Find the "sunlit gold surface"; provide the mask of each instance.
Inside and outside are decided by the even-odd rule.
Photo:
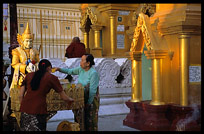
[[[100,46],[100,31],[96,30],[94,31],[95,35],[95,40],[94,38],[95,42],[95,48],[99,48]]]
[[[189,76],[189,50],[190,40],[190,36],[186,35],[181,35],[179,39],[180,39],[180,83],[181,81],[180,88],[180,105],[185,106],[189,105],[188,104],[188,92]]]
[[[52,68],[51,71],[53,74],[56,70],[56,68]]]
[[[160,105],[164,104],[163,100],[162,99],[161,87],[161,83],[160,79],[161,81],[160,66],[160,59],[152,59],[152,101],[149,103],[152,105]]]
[[[83,12],[82,20],[81,18],[80,23],[81,27],[85,27],[87,20],[88,16],[90,18],[91,22],[93,25],[97,23],[98,19],[96,15],[94,13],[90,7],[86,7],[85,9],[86,9],[84,14]]]
[[[165,58],[168,54],[168,52],[164,50],[152,50],[148,51],[144,51],[144,52],[147,57],[147,59],[152,59],[152,101],[149,103],[152,105],[161,105],[165,104],[162,97],[163,97],[162,94],[161,83],[162,81],[161,76],[161,72],[162,64],[161,60]]]
[[[92,25],[92,29],[94,30],[94,48],[100,48],[100,31],[102,28],[102,26]]]
[[[91,52],[90,51],[89,46],[89,33],[87,33],[85,28],[83,27],[80,28],[83,33],[84,38],[84,42],[83,43],[85,44],[86,52],[87,53]]]
[[[89,32],[89,41],[90,53],[91,53],[96,57],[108,57],[112,58],[119,57],[126,57],[126,55],[129,51],[131,39],[129,38],[132,34],[133,33],[128,34],[129,27],[133,25],[131,20],[133,16],[133,12],[139,7],[139,4],[89,4],[87,5],[82,5],[81,10],[81,17],[80,21],[81,27],[85,27],[85,25],[88,19],[87,20],[88,16],[90,20],[92,25],[90,26],[92,27],[90,31]],[[117,42],[120,40],[117,40],[117,34],[123,34],[124,36],[124,48],[117,48]],[[97,33],[97,31],[95,31],[94,26],[101,26],[103,27],[100,32],[103,35],[100,35],[100,43],[103,43],[99,45],[97,44],[95,39],[99,37],[95,36]],[[118,33],[117,29],[118,25],[123,25],[124,27],[124,31],[119,31]],[[120,11],[124,12],[129,12],[128,14],[122,15],[121,16]],[[117,21],[117,20],[119,16],[122,17],[122,21]],[[100,46],[100,49],[98,49],[98,46]]]
[[[145,16],[147,16],[142,13],[140,13],[137,21],[137,27],[136,27],[134,32],[133,41],[132,40],[130,51],[134,52],[135,51],[137,50],[138,45],[137,45],[139,41],[140,34],[142,34],[145,44],[148,50],[151,50],[152,48],[152,44],[150,43],[154,41],[150,41],[150,36],[148,32],[150,30],[147,30],[147,25],[146,23],[148,22],[145,22]]]
[[[89,37],[88,33],[84,32],[83,35],[84,33],[84,42],[86,49],[89,49]]]
[[[30,39],[34,40],[34,34],[31,34],[29,26],[29,24],[27,21],[27,25],[25,30],[23,34],[21,36],[18,32],[17,36],[17,40],[20,45],[23,46],[23,41],[26,39]]]
[[[131,57],[131,61],[132,61],[131,65],[132,73],[132,89],[131,102],[140,102],[142,99],[142,76],[141,72],[142,74],[141,65],[141,52],[136,52],[138,53],[130,53]]]
[[[21,85],[23,80],[26,75],[26,67],[27,67],[26,63],[29,58],[32,63],[32,60],[37,70],[38,64],[39,60],[40,61],[39,57],[39,53],[37,49],[33,48],[29,49],[24,49],[24,43],[23,45],[25,39],[32,39],[33,42],[34,35],[30,33],[29,23],[27,23],[27,26],[23,34],[22,35],[18,34],[17,39],[19,43],[21,46],[16,48],[12,50],[12,61],[11,65],[14,69],[14,73],[11,86],[10,88],[14,88],[14,86],[19,86]]]
[[[114,12],[111,12],[109,17],[110,21],[110,39],[111,51],[111,55],[114,55],[116,52],[116,34],[115,27],[116,29],[115,24],[116,24],[115,21],[116,18]]]

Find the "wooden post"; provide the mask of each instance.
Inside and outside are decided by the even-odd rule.
[[[18,26],[17,21],[17,8],[15,3],[13,4],[14,3],[9,3],[10,17],[10,42],[9,53],[9,57],[11,60],[12,63],[12,50],[19,46],[18,42],[17,41]],[[8,81],[9,83],[9,87],[11,84],[14,70],[11,66],[11,78],[10,76]]]

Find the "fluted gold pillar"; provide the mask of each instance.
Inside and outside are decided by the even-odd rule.
[[[85,32],[83,33],[84,37],[84,43],[86,48],[89,48],[89,33]]]
[[[89,42],[89,32],[86,32],[88,31],[84,28],[80,28],[83,33],[84,37],[84,42],[86,49],[86,53],[90,53]]]
[[[188,35],[182,34],[179,36],[180,50],[180,105],[183,106],[187,106],[188,104],[188,92],[189,76],[189,52],[190,40],[190,36]]]
[[[150,103],[152,105],[162,105],[164,104],[163,100],[161,83],[162,83],[161,78],[161,68],[162,70],[161,60],[167,56],[168,52],[164,50],[149,50],[151,51],[146,51],[144,52],[147,57],[147,59],[151,59],[152,61],[152,99]]]
[[[102,28],[102,26],[93,25],[91,26],[94,31],[94,48],[101,48],[100,45],[100,31]]]
[[[131,65],[132,73],[132,87],[131,102],[140,102],[142,99],[142,79],[141,72],[142,74],[141,65],[141,57],[142,53],[140,52],[130,52],[131,61],[132,61]]]
[[[111,55],[114,55],[116,52],[116,15],[117,11],[113,10],[109,10],[109,14],[110,26],[110,39],[111,51]]]

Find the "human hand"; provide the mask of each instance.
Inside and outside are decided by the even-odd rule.
[[[60,68],[56,67],[52,68],[56,70],[54,71],[60,71]]]
[[[74,101],[75,100],[69,97],[68,104],[68,109],[71,109],[72,104]]]

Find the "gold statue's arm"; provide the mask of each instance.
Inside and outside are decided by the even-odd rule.
[[[26,64],[24,63],[20,63],[20,53],[15,49],[13,49],[12,52],[12,62],[11,66],[15,69],[19,64],[20,66],[20,72],[24,74],[25,74]]]

